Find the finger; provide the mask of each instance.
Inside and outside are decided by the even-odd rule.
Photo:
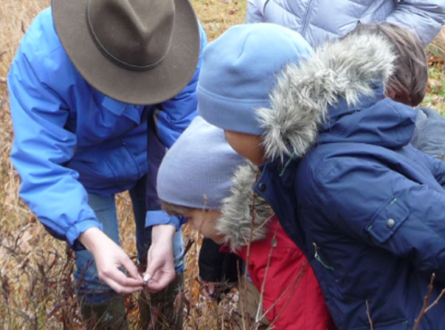
[[[132,294],[143,290],[143,288],[142,286],[136,287],[126,287],[119,284],[113,280],[112,279],[108,279],[108,280],[106,283],[115,291],[120,294]]]
[[[138,281],[139,285],[144,285],[143,280],[139,274],[137,267],[128,257],[127,258],[123,258],[121,261],[122,266],[125,268],[130,278],[134,279]]]
[[[144,286],[146,286],[148,282],[151,278],[151,275],[149,273],[145,273],[144,275],[143,273],[143,278]]]
[[[147,288],[148,288],[150,292],[155,293],[159,291],[164,289],[168,284],[174,280],[175,276],[175,273],[171,274],[163,273],[161,277],[157,278],[156,277],[152,277],[147,283]]]
[[[215,286],[213,283],[209,283],[207,287],[207,289],[211,297],[214,294]]]
[[[212,298],[206,286],[205,286],[201,288],[201,292],[204,297],[208,299],[211,299]]]
[[[143,289],[143,280],[139,278],[135,279],[128,277],[122,272],[117,269],[114,271],[109,273],[103,274],[100,278],[106,282],[112,289],[119,293],[132,293]]]
[[[154,275],[162,272],[163,265],[163,261],[161,260],[152,259],[150,263],[150,260],[148,261],[146,269],[144,273],[144,280],[148,275],[147,283],[153,276]]]
[[[156,293],[162,290],[167,286],[169,282],[165,282],[164,284],[164,281],[159,282],[153,281],[149,281],[146,286],[150,293]]]

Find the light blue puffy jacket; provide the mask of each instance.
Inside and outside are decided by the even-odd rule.
[[[8,75],[8,83],[11,112],[15,137],[11,154],[12,161],[21,178],[20,196],[28,205],[32,211],[55,237],[66,239],[72,246],[80,234],[92,227],[101,227],[93,211],[87,203],[87,192],[107,196],[130,189],[148,170],[147,157],[147,115],[153,106],[135,106],[114,100],[93,89],[77,72],[64,50],[55,31],[51,11],[50,7],[38,15],[23,38]],[[157,131],[165,147],[170,147],[189,124],[196,114],[197,101],[195,92],[201,61],[192,79],[181,93],[157,106],[163,109],[157,115]],[[160,211],[155,211],[154,223],[166,223],[168,216]],[[206,44],[205,33],[201,27],[201,50]]]
[[[246,23],[265,22],[274,23],[288,27],[298,32],[314,47],[323,43],[328,39],[335,39],[345,35],[356,27],[358,22],[365,23],[380,21],[384,21],[405,26],[415,33],[421,40],[424,45],[428,45],[438,33],[445,21],[445,0],[439,0],[348,0],[248,0],[248,7],[246,19]]]

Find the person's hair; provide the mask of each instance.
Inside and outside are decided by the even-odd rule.
[[[175,216],[182,216],[186,213],[187,213],[196,209],[197,208],[191,208],[189,207],[172,204],[161,200],[160,202],[162,208],[167,214]]]
[[[416,106],[422,102],[426,92],[428,76],[427,65],[427,61],[423,45],[419,39],[410,31],[400,26],[390,23],[367,24],[358,24],[356,28],[349,34],[375,34],[385,37],[390,43],[396,56],[395,69],[385,87],[386,91],[394,93],[393,99],[398,102],[412,106]]]

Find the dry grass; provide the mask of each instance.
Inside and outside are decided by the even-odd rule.
[[[72,278],[73,256],[66,248],[65,244],[50,237],[23,203],[17,197],[19,178],[9,162],[9,155],[12,139],[12,133],[7,96],[6,81],[7,72],[22,35],[38,12],[49,5],[49,0],[0,0],[0,123],[2,127],[0,131],[0,224],[0,318],[2,322],[0,328],[7,330],[25,329],[81,329],[77,307],[72,288]],[[189,303],[187,329],[232,329],[230,315],[235,300],[230,295],[219,305],[207,301],[199,296],[199,285],[195,279],[197,275],[197,257],[199,249],[199,239],[195,232],[185,229],[185,241],[194,240],[198,242],[193,245],[187,256],[186,290],[185,297]],[[194,5],[211,41],[230,26],[244,21],[246,0],[193,0]],[[123,194],[118,197],[118,215],[121,220],[120,227],[124,248],[130,255],[135,256],[134,242],[134,227],[131,214],[129,196]],[[437,80],[445,81],[440,63],[432,69],[431,93],[425,104],[436,106],[443,109],[444,105],[441,85],[437,85]],[[134,297],[129,297],[127,301],[130,310],[129,317],[132,323],[135,323],[137,311]],[[444,54],[445,38],[437,40],[431,51],[435,56]],[[438,90],[436,94],[434,88]]]
[[[0,329],[10,330],[23,329],[82,329],[73,290],[71,271],[73,264],[73,255],[67,251],[65,244],[50,237],[23,203],[17,197],[19,179],[9,160],[9,153],[13,137],[7,97],[6,78],[7,72],[21,38],[37,13],[50,4],[49,0],[1,0],[0,5],[0,122],[2,128],[0,132],[0,209],[0,318],[2,322]],[[224,322],[223,329],[230,329],[230,310],[233,306],[230,297],[220,305],[208,302],[199,296],[199,287],[195,278],[197,274],[197,257],[200,243],[195,243],[188,253],[185,296],[190,305],[187,329],[219,329]],[[232,24],[243,23],[246,1],[195,0],[193,3],[211,41]],[[134,227],[128,194],[121,194],[118,199],[118,215],[121,220],[120,229],[124,248],[130,255],[135,256]],[[130,320],[134,325],[137,318],[136,297],[132,296],[127,299]],[[194,232],[185,229],[185,240],[193,239],[199,242],[198,236]]]

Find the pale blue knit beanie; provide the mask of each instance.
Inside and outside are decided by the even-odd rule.
[[[276,81],[277,76],[288,63],[298,63],[300,59],[308,57],[312,51],[310,46],[299,33],[285,27],[269,23],[257,23],[233,26],[205,48],[203,62],[200,73],[197,90],[198,100],[198,113],[211,124],[227,130],[257,135],[261,135],[265,130],[259,126],[254,110],[261,107],[270,107],[269,95]]]
[[[231,179],[236,168],[245,162],[244,158],[236,153],[226,141],[223,130],[208,123],[202,118],[197,116],[170,149],[164,157],[158,172],[157,183],[157,191],[160,199],[171,204],[199,209],[219,210],[223,199],[228,196],[232,185]]]

